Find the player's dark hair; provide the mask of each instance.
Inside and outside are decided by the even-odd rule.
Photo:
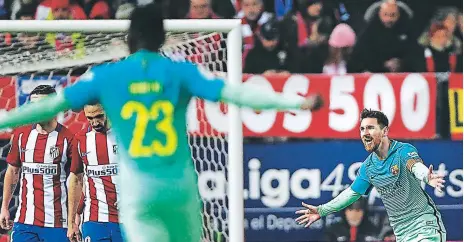
[[[130,24],[128,36],[128,45],[130,53],[134,53],[141,49],[145,49],[150,51],[157,52],[163,44],[165,40],[165,31],[163,21],[164,20],[162,8],[161,4],[154,3],[150,4],[136,7],[133,11],[130,18]]]
[[[383,128],[387,126],[389,126],[389,121],[387,117],[383,112],[364,108],[361,113],[360,118],[361,121],[366,118],[373,118],[377,119],[377,121],[381,128]]]
[[[56,93],[56,91],[54,87],[50,85],[40,85],[33,89],[33,91],[29,94],[31,95],[35,95],[33,94],[40,95],[47,95]]]

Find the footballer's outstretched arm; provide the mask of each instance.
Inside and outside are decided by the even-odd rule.
[[[324,204],[317,207],[317,210],[320,216],[323,217],[336,212],[340,211],[353,203],[358,200],[361,196],[361,194],[356,192],[350,187],[346,189],[336,197],[330,201]]]
[[[320,219],[320,218],[336,212],[340,211],[353,203],[358,200],[361,196],[361,194],[356,192],[350,187],[346,189],[336,197],[330,201],[322,205],[317,206],[310,205],[303,202],[302,205],[306,208],[296,211],[296,214],[302,214],[295,220],[301,225],[306,224],[305,227],[309,227],[313,223]]]
[[[362,164],[358,172],[358,175],[349,188],[346,189],[335,198],[325,204],[316,207],[308,204],[302,203],[306,209],[296,211],[297,214],[303,214],[295,220],[300,224],[304,224],[306,223],[305,227],[309,227],[313,223],[318,220],[322,217],[341,210],[345,208],[350,205],[356,201],[363,195],[367,195],[373,187],[370,183],[367,177],[366,168],[364,164]]]
[[[287,95],[266,90],[250,85],[232,85],[226,83],[221,92],[221,99],[229,103],[232,103],[239,106],[244,106],[259,110],[270,109],[287,110],[292,109],[315,110],[319,109],[323,103],[321,98],[317,94],[307,99],[297,95]]]
[[[64,89],[63,92],[53,95],[48,96],[37,102],[26,104],[12,111],[3,114],[0,118],[0,130],[7,128],[13,128],[37,122],[49,120],[55,117],[59,113],[71,109],[79,110],[86,104],[93,102],[98,101],[99,88],[96,76],[96,72],[92,71],[89,71],[81,76],[78,82],[71,86]]]
[[[444,175],[436,174],[433,173],[433,168],[432,164],[428,169],[425,165],[423,161],[419,156],[415,147],[413,152],[408,152],[408,158],[406,166],[409,171],[419,180],[435,188],[441,193],[444,186],[445,181],[444,179]]]
[[[38,102],[30,103],[24,105],[12,111],[3,114],[0,118],[0,130],[7,128],[13,128],[33,123],[49,120],[55,117],[59,113],[66,110],[70,109],[70,105],[64,97],[63,92],[58,94],[49,96]]]
[[[444,179],[444,175],[436,174],[433,173],[433,168],[432,164],[428,169],[425,165],[417,150],[413,145],[407,144],[403,148],[400,152],[403,158],[402,159],[403,162],[406,162],[406,166],[409,172],[410,172],[419,180],[435,188],[440,192],[441,192],[444,187],[445,180]]]
[[[181,79],[185,88],[193,95],[211,101],[220,101],[220,100],[240,106],[248,107],[259,110],[269,109],[286,110],[295,109],[312,110],[316,110],[322,107],[323,103],[320,95],[314,95],[307,99],[297,95],[288,95],[277,93],[272,90],[266,90],[257,86],[242,84],[233,85],[202,68],[186,62],[187,63],[176,63],[171,71]]]

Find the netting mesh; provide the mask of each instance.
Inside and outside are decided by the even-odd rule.
[[[89,68],[96,64],[118,60],[127,56],[128,52],[125,43],[127,34],[121,33],[101,34],[103,33],[91,34],[76,33],[70,34],[50,34],[22,33],[13,35],[8,33],[0,33],[0,111],[9,110],[25,102],[30,91],[38,85],[43,84],[55,85],[58,90],[72,83]],[[227,144],[225,138],[213,131],[209,126],[203,111],[204,103],[199,100],[193,100],[190,111],[194,111],[197,115],[199,127],[196,132],[189,132],[189,138],[192,155],[199,177],[199,189],[203,199],[203,241],[228,241],[227,222],[227,200],[226,196],[227,170]],[[170,33],[162,50],[163,55],[178,61],[191,61],[201,65],[216,73],[226,73],[226,45],[225,36],[220,33]],[[58,120],[63,123],[74,132],[83,128],[87,122],[83,113],[74,113],[70,111],[59,116]],[[6,154],[9,148],[8,142],[11,130],[0,133],[1,145],[0,152],[1,160],[5,161]],[[18,198],[16,193],[11,211],[11,213],[18,207]],[[1,161],[2,167],[0,180],[3,182],[6,163]]]

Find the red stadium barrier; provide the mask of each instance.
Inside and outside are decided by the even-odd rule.
[[[268,136],[280,136],[306,138],[341,138],[354,139],[359,137],[359,113],[364,107],[383,110],[389,118],[391,123],[390,137],[395,138],[420,139],[432,139],[435,135],[436,80],[434,74],[406,74],[364,74],[340,76],[314,75],[244,75],[244,82],[258,85],[262,88],[272,89],[286,93],[297,93],[304,96],[310,93],[320,93],[326,101],[326,105],[321,111],[314,113],[297,111],[286,113],[271,111],[256,112],[246,109],[242,113],[245,136],[263,137]],[[188,116],[190,132],[200,134],[225,133],[228,128],[225,105],[219,105],[201,101],[196,101],[191,103]],[[18,104],[16,91],[20,88],[16,83],[14,78],[0,78],[0,110],[14,108]],[[85,118],[69,114],[65,117],[65,124],[78,130],[85,122]],[[9,138],[9,133],[2,133],[0,138]]]

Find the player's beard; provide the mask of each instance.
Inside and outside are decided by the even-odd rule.
[[[47,121],[37,123],[43,128],[46,128],[52,125],[53,120],[49,120]]]
[[[102,124],[100,124],[93,127],[93,129],[94,129],[98,132],[105,132],[106,130],[105,126]]]
[[[370,153],[374,152],[375,151],[379,148],[381,141],[381,139],[377,139],[373,137],[369,136],[367,137],[363,137],[362,141],[364,145],[366,151]],[[364,140],[366,139],[370,140],[368,141]]]
[[[107,120],[104,120],[106,121],[102,124],[100,124],[93,126],[93,129],[97,131],[98,132],[106,132],[107,128]]]

